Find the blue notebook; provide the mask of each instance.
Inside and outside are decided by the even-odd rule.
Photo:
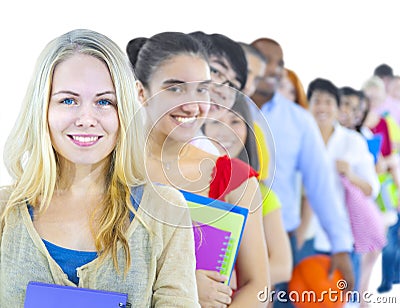
[[[224,284],[229,284],[236,260],[244,229],[248,214],[248,209],[221,201],[194,194],[186,191],[180,191],[187,201],[194,227],[196,256],[196,269],[210,269],[210,266],[214,267],[217,263],[216,270],[229,278]],[[198,232],[201,232],[199,237]]]
[[[24,308],[104,308],[111,308],[132,307],[128,302],[127,304],[128,295],[123,293],[105,291],[82,288],[67,286],[63,286],[38,282],[30,282],[27,287]]]
[[[368,139],[366,139],[369,151],[373,155],[374,159],[374,163],[376,164],[381,150],[382,142],[383,139],[381,134],[375,134],[372,138]]]

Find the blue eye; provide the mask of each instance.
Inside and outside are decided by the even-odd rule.
[[[108,106],[112,104],[110,101],[103,99],[101,100],[99,100],[98,103],[100,106]]]
[[[74,100],[69,98],[65,99],[62,101],[63,104],[70,105],[74,104]]]

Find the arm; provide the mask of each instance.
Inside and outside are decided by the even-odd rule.
[[[305,130],[302,139],[302,145],[298,159],[298,167],[303,176],[303,181],[309,202],[313,210],[329,239],[331,246],[331,251],[333,255],[332,269],[337,268],[341,271],[348,284],[349,289],[353,289],[354,277],[348,252],[352,251],[353,240],[349,220],[344,206],[336,195],[334,183],[334,174],[335,170],[330,161],[325,147],[317,126],[311,116],[307,114],[308,122],[303,125]]]
[[[1,243],[1,238],[3,227],[3,215],[8,201],[10,196],[10,189],[7,187],[0,187],[0,241]]]
[[[351,163],[349,164],[339,162],[336,164],[339,172],[345,175],[349,179],[351,183],[358,187],[363,191],[365,195],[375,199],[379,193],[380,189],[380,185],[376,170],[375,171],[374,158],[370,152],[366,141],[361,135],[353,133],[349,135],[348,146],[348,150],[351,150],[352,156]]]
[[[286,282],[290,280],[292,271],[292,256],[290,244],[288,236],[283,226],[281,214],[281,209],[276,209],[263,217],[264,232],[267,243],[270,268],[271,283],[274,287],[277,283]]]
[[[372,192],[372,187],[369,183],[369,182],[365,180],[356,174],[351,168],[350,164],[347,162],[343,160],[337,160],[336,162],[336,166],[338,173],[343,175],[348,178],[350,182],[359,188],[360,188],[363,193],[367,196],[371,196],[373,191]]]
[[[313,213],[311,207],[307,198],[305,194],[303,194],[301,200],[301,221],[299,226],[296,230],[297,248],[300,249],[302,248],[306,239],[306,236],[311,223],[313,217]]]
[[[353,244],[351,228],[345,208],[337,196],[335,189],[334,175],[336,171],[328,156],[328,154],[317,126],[309,114],[310,118],[302,138],[302,145],[298,159],[298,168],[301,172],[306,194],[313,211],[327,235],[331,244],[331,250],[333,253],[340,252],[351,252]]]
[[[391,154],[390,156],[384,157],[384,160],[386,164],[388,172],[392,175],[393,181],[398,190],[400,191],[400,167],[399,160],[397,156],[395,156],[399,154]],[[398,198],[399,198],[397,206],[398,210],[400,210],[400,193]]]
[[[261,205],[262,201],[258,183],[256,179],[253,177],[244,182],[239,187],[228,194],[226,200],[230,203],[249,208],[249,215],[246,224],[236,263],[237,285],[237,289],[232,300],[232,304],[228,307],[265,307],[267,303],[261,303],[257,297],[257,293],[266,288],[270,289],[269,267],[266,243],[263,228]]]
[[[5,209],[7,203],[9,199],[11,193],[9,187],[0,187],[0,217],[1,217]]]
[[[168,219],[158,222],[160,231],[155,236],[162,237],[163,250],[157,261],[156,279],[153,285],[153,294],[152,307],[199,307],[195,271],[195,253],[193,232],[191,227],[191,220],[189,212],[186,207],[186,202],[182,195],[175,203],[170,194],[169,200],[175,206],[168,206],[160,202],[156,204],[168,211],[167,215],[172,215],[176,217],[176,220]],[[171,224],[167,223],[174,221],[177,223]]]

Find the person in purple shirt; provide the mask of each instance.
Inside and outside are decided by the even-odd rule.
[[[352,251],[353,241],[350,225],[347,215],[340,205],[333,186],[333,168],[328,159],[321,135],[313,118],[306,110],[280,95],[277,91],[284,67],[282,47],[276,41],[266,38],[262,38],[255,41],[251,44],[262,52],[268,61],[263,80],[259,82],[257,89],[252,98],[267,119],[274,138],[276,153],[276,174],[271,187],[277,194],[281,200],[284,225],[291,239],[294,260],[296,260],[296,252],[297,248],[295,232],[301,221],[298,189],[298,176],[300,172],[305,190],[311,206],[321,225],[327,233],[332,248],[331,271],[339,268],[348,285],[347,291],[353,289],[354,279],[349,252]],[[274,303],[276,307],[285,303]]]

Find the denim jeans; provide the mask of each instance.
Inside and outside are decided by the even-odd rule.
[[[312,238],[305,241],[302,248],[299,251],[298,249],[295,262],[296,264],[299,262],[303,259],[314,254],[315,254],[314,245],[314,238]]]
[[[302,249],[298,250],[297,247],[297,243],[295,235],[290,235],[290,241],[294,265],[294,266],[298,263],[303,259],[309,256],[316,254],[322,254],[329,255],[331,254],[326,252],[316,251],[313,246],[314,241],[313,239],[306,242]],[[360,260],[361,256],[353,251],[350,255],[352,264],[354,277],[355,281],[355,285],[354,290],[357,290],[359,281],[360,273]],[[289,300],[288,296],[283,299],[287,302],[282,301],[278,301],[275,297],[273,307],[276,308],[296,308]],[[288,283],[276,284],[275,289],[276,293],[280,291],[284,291],[288,294]]]
[[[398,218],[397,223],[388,228],[387,237],[387,245],[383,248],[382,253],[382,281],[381,285],[384,286],[391,287],[393,282],[398,282],[400,278],[400,233],[400,213],[398,213]]]
[[[273,307],[276,308],[284,307],[287,308],[295,308],[295,306],[291,303],[289,298],[288,295],[288,283],[280,283],[275,286],[276,295],[279,291],[284,291],[286,295],[287,296],[281,297],[284,300],[277,300],[275,297],[274,300]],[[296,237],[294,233],[291,233],[289,237],[291,248],[292,255],[293,259],[293,265],[297,264],[297,260],[298,260],[297,256],[298,252],[297,245],[297,241]]]

